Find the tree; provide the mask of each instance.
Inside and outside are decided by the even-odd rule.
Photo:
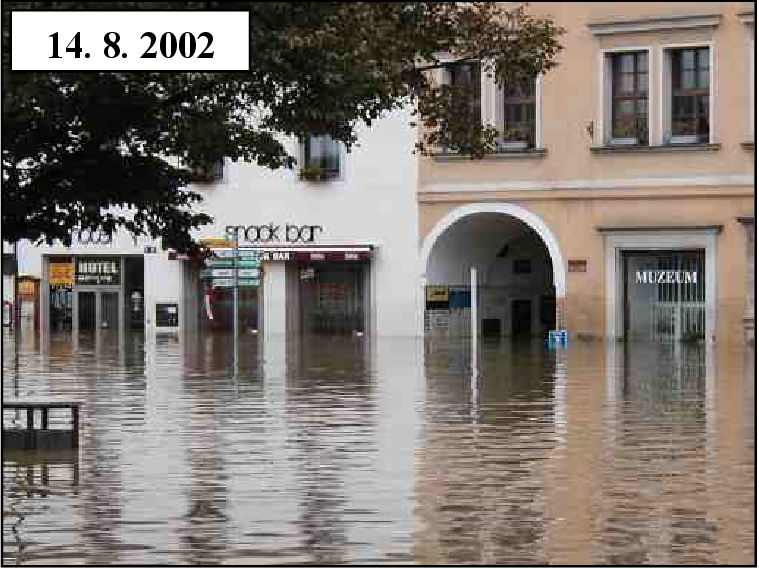
[[[421,128],[417,150],[426,154],[443,143],[450,149],[479,158],[494,149],[495,131],[473,123],[461,108],[469,87],[438,84],[434,71],[449,62],[479,61],[499,84],[523,80],[553,67],[562,31],[549,20],[530,16],[524,6],[506,8],[499,3],[417,2],[383,3],[95,2],[3,2],[3,186],[2,227],[4,240],[63,241],[67,246],[76,227],[111,232],[121,226],[133,234],[163,238],[169,246],[188,250],[194,247],[188,231],[211,220],[193,210],[201,195],[187,189],[192,169],[222,158],[251,161],[270,168],[293,167],[296,161],[281,144],[283,136],[305,137],[310,134],[327,134],[351,147],[356,143],[355,127],[361,123],[369,125],[386,111],[414,103]],[[49,9],[197,9],[250,10],[250,71],[237,73],[95,72],[9,72],[9,11],[19,8]]]

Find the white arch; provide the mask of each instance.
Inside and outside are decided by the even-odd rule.
[[[477,213],[498,213],[517,218],[534,230],[541,238],[549,253],[552,263],[555,290],[557,298],[563,298],[566,294],[566,266],[557,239],[553,233],[539,216],[519,206],[509,203],[474,203],[455,208],[439,221],[424,239],[421,251],[422,268],[426,272],[430,254],[437,239],[458,220]]]

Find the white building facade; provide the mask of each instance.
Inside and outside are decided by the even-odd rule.
[[[398,111],[359,131],[359,144],[350,151],[323,138],[287,142],[287,150],[299,158],[298,168],[273,170],[248,163],[226,161],[208,181],[190,186],[204,197],[198,208],[215,219],[192,235],[215,249],[213,259],[189,259],[162,249],[160,242],[119,234],[111,238],[86,232],[75,234],[72,247],[19,244],[19,273],[39,276],[42,329],[141,328],[158,331],[230,330],[234,276],[230,235],[237,233],[239,241],[238,304],[242,331],[262,331],[273,334],[306,331],[369,333],[386,336],[421,336],[423,300],[419,284],[419,243],[416,193],[417,165],[413,150],[415,139],[409,111]]]

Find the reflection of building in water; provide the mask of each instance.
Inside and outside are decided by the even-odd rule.
[[[190,402],[188,427],[191,433],[186,451],[190,483],[185,495],[186,508],[179,534],[182,550],[183,562],[203,565],[221,563],[227,550],[228,521],[227,508],[226,464],[221,449],[224,445],[219,433],[218,422],[221,418],[216,407],[220,403],[217,388],[217,379],[206,376],[187,376],[183,378],[185,393]],[[229,387],[221,384],[219,388]]]
[[[661,343],[635,343],[611,348],[610,355],[616,362],[608,368],[614,376],[611,382],[604,431],[604,470],[597,500],[599,537],[593,542],[590,561],[594,563],[635,564],[645,563],[664,564],[698,563],[704,564],[717,562],[718,522],[709,498],[712,490],[710,472],[714,467],[714,433],[713,382],[712,356],[704,346],[665,342]]]
[[[28,506],[34,506],[35,499],[63,498],[65,505],[61,514],[70,517],[71,524],[75,524],[76,512],[75,497],[79,489],[79,459],[78,450],[58,450],[53,452],[35,451],[37,452],[4,450],[3,455],[3,562],[13,559],[17,565],[43,560],[45,555],[33,546],[30,552],[26,550],[32,542],[26,530],[25,520]],[[50,552],[48,558],[52,559],[56,553]]]
[[[363,468],[372,449],[371,442],[376,430],[376,421],[372,385],[367,366],[366,341],[348,342],[314,338],[309,341],[299,341],[297,353],[291,353],[288,361],[285,418],[290,438],[286,442],[295,449],[292,465],[300,495],[300,509],[297,523],[303,539],[303,548],[310,562],[331,564],[349,561],[347,552],[352,514],[365,508],[347,487],[360,486]]]
[[[458,364],[453,351],[436,350],[427,361],[426,425],[417,474],[418,521],[415,556],[425,563],[544,563],[548,561],[544,544],[549,535],[546,530],[544,476],[545,460],[554,445],[553,356],[526,346],[506,347],[502,353],[488,351],[484,354],[479,400],[471,401],[470,378],[456,371]]]

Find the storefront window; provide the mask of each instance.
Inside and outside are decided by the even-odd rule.
[[[703,341],[705,334],[705,279],[703,250],[698,251],[650,252],[639,251],[623,253],[625,267],[625,313],[627,337],[631,339],[645,339],[659,341]]]
[[[364,313],[365,307],[364,288],[363,284],[366,266],[364,263],[331,263],[327,262],[308,266],[303,265],[299,267],[300,295],[303,306],[303,329],[308,332],[345,333],[364,331],[365,323]]]

